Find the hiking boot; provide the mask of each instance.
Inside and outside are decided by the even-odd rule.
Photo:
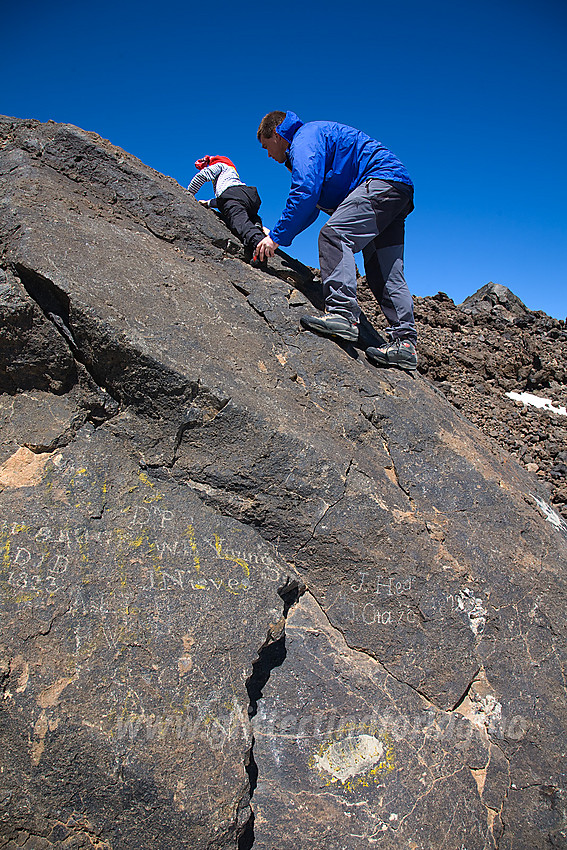
[[[300,322],[303,327],[308,330],[322,335],[345,340],[351,342],[357,342],[359,333],[358,324],[337,313],[326,313],[322,316],[305,316],[301,317]]]
[[[396,366],[404,370],[412,371],[417,368],[417,355],[414,343],[408,339],[397,339],[380,347],[369,347],[366,351],[366,355],[370,362],[377,366],[384,367]]]

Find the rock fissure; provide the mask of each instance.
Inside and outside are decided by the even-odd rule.
[[[498,850],[499,842],[504,830],[504,825],[502,819],[502,812],[508,791],[507,787],[502,794],[499,807],[489,804],[484,798],[487,778],[489,774],[492,758],[492,748],[493,744],[488,738],[487,755],[487,760],[485,764],[482,768],[470,768],[474,780],[478,790],[479,797],[486,810],[487,816],[487,827],[493,842],[495,850]],[[495,822],[497,818],[500,828],[495,836]]]
[[[161,416],[166,419],[179,417],[178,407],[188,408],[187,421],[178,426],[174,444],[173,464],[185,431],[209,421],[226,407],[231,398],[218,398],[205,385],[186,379],[137,351],[125,341],[110,333],[107,325],[99,327],[76,307],[72,309],[70,301],[51,281],[18,264],[16,270],[29,295],[39,306],[67,343],[79,367],[83,367],[97,390],[103,394],[102,404],[109,408],[103,415],[94,416],[93,425],[115,417],[124,405],[130,405],[138,412]],[[155,409],[147,387],[159,383],[163,396],[157,396]],[[119,365],[127,374],[119,375]]]
[[[445,775],[441,775],[435,778],[424,792],[417,797],[413,806],[401,819],[396,827],[396,830],[403,826],[404,822],[410,818],[421,802],[431,794],[436,786],[442,782],[445,782],[455,777],[468,769],[464,766],[463,766],[450,773]]]
[[[380,416],[377,417],[375,413],[366,411],[364,408],[361,408],[361,413],[377,431],[380,436],[384,449],[388,456],[391,462],[392,475],[390,477],[404,494],[408,500],[413,512],[416,510],[414,501],[408,489],[402,485],[400,478],[399,472],[390,447],[385,435],[383,428],[380,424],[380,419],[386,417]]]
[[[498,816],[501,827],[501,832],[499,837],[495,841],[495,850],[499,850],[500,846],[500,842],[507,838],[508,826],[506,818],[504,814],[504,808],[512,788],[512,783],[510,777],[509,778],[508,785],[503,795],[501,809]]]
[[[330,628],[340,634],[346,645],[351,651],[360,653],[378,666],[395,681],[411,690],[415,693],[430,706],[437,711],[449,714],[451,710],[446,710],[439,706],[424,692],[409,682],[395,675],[381,659],[377,658],[375,654],[364,646],[357,645],[350,643],[343,629],[331,620],[327,612],[311,587],[308,591],[316,603],[328,623]]]
[[[251,291],[251,288],[246,286],[244,282],[231,279],[230,282],[234,289],[236,289],[239,293],[243,295],[247,298]]]
[[[460,698],[456,702],[450,710],[455,711],[461,706],[470,693],[481,669],[481,664],[474,673],[471,680]]]
[[[295,563],[298,556],[315,538],[317,529],[325,519],[329,512],[335,509],[341,502],[345,498],[347,490],[347,479],[355,459],[351,457],[344,475],[344,484],[343,491],[333,503],[327,505],[322,515],[313,526],[311,530],[309,539],[304,543],[295,551],[293,559]]]
[[[77,362],[77,372],[80,373],[81,366],[87,372],[88,380],[92,381],[98,391],[106,396],[103,404],[108,404],[110,409],[106,411],[102,419],[106,421],[116,415],[119,402],[110,393],[108,387],[98,380],[88,366],[75,339],[71,328],[70,311],[70,299],[54,283],[33,270],[17,262],[14,267],[15,272],[29,296],[39,307],[47,318],[54,326],[69,348],[73,357]],[[88,418],[93,420],[93,424],[99,424],[100,415],[96,418],[93,412]]]
[[[174,244],[175,240],[175,235],[167,235],[159,232],[155,230],[146,222],[144,222],[145,226],[150,233],[158,239],[168,244]]]
[[[410,505],[413,511],[415,512],[415,505],[410,493],[408,489],[402,485],[398,469],[390,448],[385,438],[384,441],[384,447],[387,453],[390,458],[392,464],[392,468],[395,479],[397,485],[407,498]]]
[[[48,636],[51,632],[56,620],[65,617],[69,612],[71,608],[71,604],[69,601],[66,608],[53,614],[47,626],[43,629],[39,629],[23,636],[24,643],[37,638]]]
[[[246,683],[249,699],[248,716],[251,723],[258,711],[258,704],[263,695],[263,690],[269,681],[272,671],[283,664],[287,654],[285,642],[285,622],[289,612],[306,590],[306,586],[297,580],[287,578],[285,584],[278,589],[278,593],[284,604],[281,620],[274,626],[270,627],[266,640],[260,649],[257,660],[252,664],[252,673]],[[254,827],[255,816],[250,804],[257,786],[258,778],[258,767],[254,758],[254,749],[255,739],[253,734],[251,746],[247,754],[246,770],[249,780],[249,790],[245,806],[250,808],[250,815],[239,838],[238,850],[251,850],[255,842]]]
[[[1,176],[8,175],[12,174],[18,170],[20,166],[17,165],[3,171],[2,170]]]
[[[21,282],[30,298],[38,305],[44,314],[53,324],[72,350],[76,353],[77,347],[69,326],[69,320],[70,304],[68,296],[53,283],[38,272],[20,263],[15,263],[12,268],[16,276]]]
[[[221,399],[213,396],[208,388],[202,386],[198,382],[191,386],[192,397],[188,398],[189,407],[186,413],[185,421],[178,427],[175,439],[171,467],[175,466],[184,435],[191,430],[203,428],[228,406],[231,401],[230,397]],[[213,405],[213,412],[211,412],[211,401]]]
[[[300,553],[308,544],[314,540],[316,533],[317,529],[325,519],[328,513],[336,508],[341,502],[345,497],[345,492],[339,497],[338,497],[334,503],[330,504],[326,507],[324,512],[322,516],[320,517],[312,528],[310,540],[307,541],[296,551],[294,561]]]

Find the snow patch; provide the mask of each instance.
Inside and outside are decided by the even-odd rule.
[[[538,506],[548,522],[549,522],[557,528],[563,531],[567,531],[567,523],[542,499],[532,494],[530,494]]]
[[[553,405],[551,400],[542,398],[527,392],[518,393],[514,392],[507,392],[505,395],[510,398],[521,402],[525,405],[529,405],[561,415],[567,416],[567,410],[564,406],[556,407]]]

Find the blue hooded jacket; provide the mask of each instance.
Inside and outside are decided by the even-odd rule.
[[[315,221],[320,209],[332,213],[352,190],[369,178],[377,178],[388,181],[402,182],[413,188],[411,178],[403,165],[396,156],[379,142],[352,127],[334,122],[318,121],[303,124],[295,113],[288,111],[284,120],[276,129],[277,133],[290,143],[287,153],[292,175],[291,189],[282,215],[269,235],[278,245],[289,246],[296,236]]]

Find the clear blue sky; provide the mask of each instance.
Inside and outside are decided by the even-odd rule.
[[[404,161],[416,184],[416,209],[406,222],[406,275],[413,294],[430,295],[442,289],[458,303],[490,280],[508,287],[530,307],[562,319],[567,316],[567,5],[564,0],[476,0],[472,2],[403,0],[344,2],[333,0],[286,1],[277,4],[213,2],[100,2],[89,4],[59,0],[3,3],[1,13],[3,36],[0,57],[0,113],[20,117],[71,123],[98,133],[186,186],[194,173],[194,160],[207,152],[231,156],[245,182],[257,185],[263,198],[262,216],[273,227],[288,195],[289,176],[285,168],[268,159],[255,138],[261,116],[272,109],[293,110],[304,120],[329,119],[356,126],[386,144]],[[317,265],[317,234],[324,215],[294,242],[289,252],[311,265]]]

